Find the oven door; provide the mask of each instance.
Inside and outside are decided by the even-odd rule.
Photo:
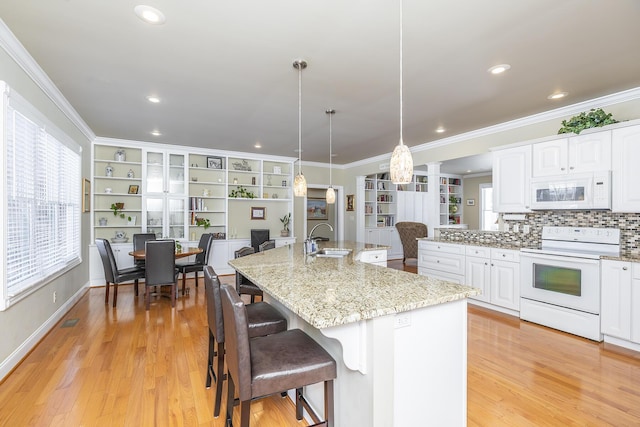
[[[600,265],[599,260],[574,257],[522,252],[520,257],[521,265],[521,297],[542,302],[595,314],[599,314],[600,308]]]

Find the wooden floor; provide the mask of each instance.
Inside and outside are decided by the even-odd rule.
[[[171,310],[168,299],[154,300],[150,312],[145,312],[142,297],[134,298],[132,286],[120,287],[117,310],[104,305],[104,288],[92,288],[62,320],[78,319],[76,326],[57,325],[0,386],[0,426],[224,426],[223,417],[213,420],[213,390],[204,388],[207,344],[205,303],[203,286],[196,289],[191,282],[191,294],[177,301],[175,310]],[[525,322],[510,316],[469,306],[468,363],[468,426],[640,426],[640,354],[609,345],[594,342]],[[294,408],[289,400],[275,396],[252,404],[252,427],[304,426],[295,420]],[[390,267],[403,269],[402,262],[392,261]],[[416,420],[416,425],[428,425],[428,413],[424,422]],[[406,270],[416,272],[415,264],[408,264]],[[239,422],[237,408],[234,414],[234,425]]]

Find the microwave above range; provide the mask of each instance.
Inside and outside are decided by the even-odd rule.
[[[611,171],[599,172],[532,178],[531,183],[531,208],[535,210],[570,210],[611,209]]]

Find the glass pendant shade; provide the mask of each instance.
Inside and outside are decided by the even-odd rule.
[[[300,172],[295,176],[294,181],[294,196],[297,197],[303,197],[307,195],[307,185],[306,180],[302,172]]]
[[[395,148],[392,154],[390,162],[390,176],[393,184],[407,184],[412,181],[413,169],[413,161],[411,153],[408,147],[400,140],[399,144]]]
[[[326,200],[327,204],[334,204],[335,202],[335,190],[332,188],[334,187],[329,187],[326,192]]]

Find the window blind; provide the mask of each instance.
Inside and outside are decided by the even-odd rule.
[[[54,275],[80,260],[81,204],[81,160],[79,154],[47,132],[47,128],[8,104],[5,111],[5,152],[6,186],[4,194],[6,210],[5,219],[6,223],[4,245],[5,258],[2,308],[6,308],[22,294],[44,283]]]

